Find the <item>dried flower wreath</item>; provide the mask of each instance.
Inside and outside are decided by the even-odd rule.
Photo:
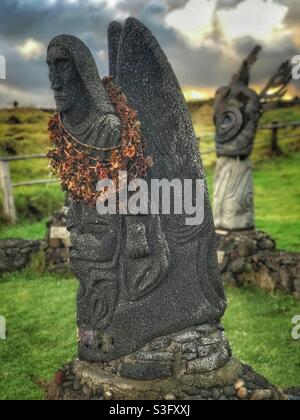
[[[104,85],[118,117],[121,121],[122,129],[120,144],[112,148],[99,148],[82,143],[69,133],[63,125],[59,113],[52,117],[49,123],[50,139],[55,148],[48,153],[52,172],[61,179],[62,189],[70,194],[71,198],[77,202],[81,202],[94,208],[98,200],[104,201],[108,198],[107,191],[97,191],[96,187],[99,180],[111,179],[115,185],[117,194],[119,191],[119,171],[126,171],[128,175],[128,182],[146,175],[147,171],[153,164],[152,156],[144,157],[145,143],[141,130],[141,125],[136,113],[128,104],[127,98],[113,82],[111,76],[103,79]],[[86,149],[95,152],[111,154],[108,159],[95,158],[89,155],[81,149]]]

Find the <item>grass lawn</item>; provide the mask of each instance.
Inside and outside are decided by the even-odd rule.
[[[0,341],[0,400],[11,399],[41,399],[43,394],[39,385],[40,381],[51,378],[56,370],[75,356],[76,352],[75,297],[77,282],[71,279],[62,279],[48,275],[39,278],[33,273],[28,271],[7,276],[1,280],[0,313],[7,318],[7,341]],[[295,302],[292,298],[278,295],[272,296],[260,291],[255,290],[227,288],[229,305],[224,322],[235,355],[252,366],[274,383],[284,387],[300,384],[300,342],[293,341],[291,337],[292,326],[291,321],[295,314],[300,314],[300,302]]]

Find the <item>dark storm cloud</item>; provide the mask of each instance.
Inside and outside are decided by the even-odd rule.
[[[252,70],[252,78],[255,83],[261,83],[270,78],[272,74],[276,72],[280,65],[283,61],[289,60],[298,53],[297,49],[291,40],[287,37],[272,46],[272,47],[264,45],[261,41],[260,44],[264,48],[259,55],[258,60]],[[244,37],[234,42],[234,47],[237,53],[239,54],[241,61],[246,58],[256,44],[258,41],[251,37]]]
[[[107,26],[116,16],[116,12],[108,8],[106,3],[90,4],[84,0],[79,0],[76,4],[61,0],[54,4],[49,2],[39,1],[4,0],[1,5],[0,26],[0,54],[5,55],[7,62],[7,81],[0,81],[0,88],[2,83],[7,87],[16,88],[27,92],[29,100],[34,102],[35,95],[41,88],[49,86],[47,67],[45,63],[46,47],[49,41],[58,34],[65,33],[76,35],[86,42],[96,59],[101,75],[107,74],[108,70],[107,49]],[[171,6],[163,0],[128,0],[120,2],[117,9],[118,12],[126,12],[141,19],[155,34],[160,40],[164,48],[171,46],[176,46],[178,37],[175,30],[164,27],[163,19],[168,10],[178,8],[184,5],[187,1],[177,1]],[[19,47],[29,38],[44,43],[45,52],[43,56],[32,59],[28,59],[20,54]],[[51,91],[41,104],[51,101]],[[2,96],[0,91],[0,105],[8,100]]]
[[[228,82],[242,61],[257,42],[253,37],[241,38],[229,45],[218,22],[217,11],[210,33],[207,33],[202,46],[198,48],[191,46],[176,29],[168,27],[165,21],[165,16],[173,10],[184,8],[190,0],[120,0],[114,10],[103,1],[93,5],[85,0],[78,0],[77,4],[61,0],[56,2],[27,0],[3,0],[1,4],[0,27],[0,54],[5,55],[8,65],[8,80],[0,82],[0,106],[8,102],[9,89],[15,89],[27,95],[28,102],[45,105],[53,102],[49,86],[47,67],[45,63],[46,47],[52,37],[61,33],[73,34],[83,39],[91,49],[97,61],[101,75],[107,74],[107,47],[106,32],[109,22],[119,16],[132,15],[140,19],[152,30],[164,49],[182,85],[194,85],[200,87],[216,87]],[[287,35],[275,46],[266,45],[253,73],[253,82],[264,81],[282,60],[298,53],[291,36]],[[300,21],[300,0],[273,0],[290,8],[285,19],[285,27],[297,26]],[[44,54],[39,57],[27,58],[21,55],[19,48],[29,37],[44,44]],[[237,7],[242,0],[219,0],[216,10]],[[5,97],[1,87],[6,86]],[[231,58],[235,55],[236,59]]]
[[[169,13],[170,12],[177,9],[181,9],[185,7],[189,1],[190,0],[165,0],[168,8]]]
[[[234,8],[246,0],[218,0],[217,5],[217,9],[229,9]]]

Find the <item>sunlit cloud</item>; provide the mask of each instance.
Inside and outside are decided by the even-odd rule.
[[[211,98],[214,92],[214,89],[199,89],[199,87],[184,86],[183,89],[183,93],[186,100],[186,101],[190,101],[205,100]]]
[[[257,39],[261,39],[265,41],[271,40],[272,38],[278,31],[283,29],[283,25],[284,19],[288,11],[288,7],[273,2],[273,0],[250,0],[252,1],[241,2],[236,8],[225,10],[220,10],[218,13],[219,19],[226,31],[226,35],[231,39],[246,36],[252,36]]]
[[[18,47],[18,50],[23,57],[29,60],[32,60],[39,59],[43,54],[44,56],[45,48],[44,44],[35,40],[30,38],[25,41],[25,43]]]
[[[184,8],[176,10],[166,16],[166,23],[175,30],[179,31],[190,44],[195,47],[201,46],[206,33],[210,30],[216,6],[216,0],[190,0]]]

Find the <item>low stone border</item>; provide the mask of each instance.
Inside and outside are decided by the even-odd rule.
[[[30,262],[33,255],[37,253],[42,249],[44,245],[44,241],[31,241],[19,239],[9,239],[5,240],[0,240],[0,275],[7,273],[16,271],[24,269]]]
[[[252,285],[271,292],[279,291],[290,294],[300,300],[300,254],[277,251],[275,242],[270,236],[265,233],[257,231],[247,231],[238,233],[218,233],[218,256],[220,269],[225,283],[228,283],[239,287]]]
[[[139,381],[125,380],[106,373],[102,373],[97,364],[77,361],[67,365],[55,374],[55,378],[46,387],[46,400],[141,400],[146,399],[153,400],[212,400],[227,401],[250,400],[254,401],[267,400],[289,400],[288,396],[278,388],[272,385],[264,378],[255,372],[251,367],[242,364],[235,359],[231,359],[226,366],[207,375],[195,375],[188,383],[183,377],[159,381]]]

